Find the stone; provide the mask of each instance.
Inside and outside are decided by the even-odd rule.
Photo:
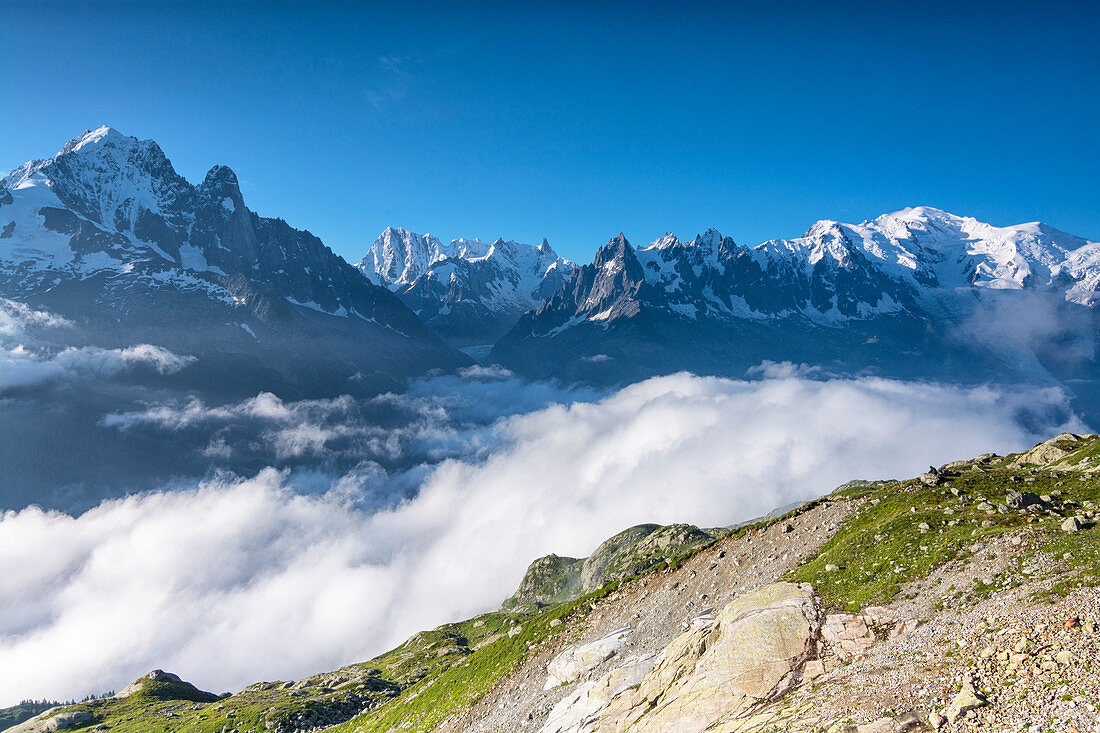
[[[540,733],[589,733],[596,730],[599,714],[613,699],[629,688],[639,684],[655,665],[658,657],[656,653],[652,652],[629,659],[597,680],[580,684],[551,710]]]
[[[882,606],[868,606],[862,610],[862,614],[868,623],[878,626],[884,626],[895,623],[898,619],[897,615],[892,609]]]
[[[1039,496],[1031,492],[1023,492],[1011,490],[1006,493],[1006,502],[1007,506],[1013,509],[1025,509],[1032,506],[1042,506],[1043,503]]]
[[[1068,533],[1078,532],[1084,526],[1077,517],[1068,517],[1061,525],[1061,530]]]
[[[622,628],[591,642],[573,645],[565,649],[547,665],[548,677],[544,685],[544,691],[575,681],[598,666],[624,648],[626,639],[633,631],[629,628]]]
[[[824,661],[817,659],[805,662],[803,666],[802,675],[803,679],[812,680],[824,674],[825,670]]]
[[[886,717],[864,724],[855,726],[855,733],[895,733],[895,723],[893,718]]]
[[[933,728],[937,730],[944,726],[947,721],[945,717],[936,711],[932,711],[928,716],[928,722]]]
[[[874,633],[868,628],[865,618],[862,614],[852,613],[828,614],[821,630],[822,636],[834,649],[842,659],[847,660],[861,657],[869,650],[876,640]]]
[[[550,628],[554,628],[562,625],[562,621],[559,617],[551,620],[548,624]]]
[[[826,564],[825,568],[826,572],[836,572],[840,570],[838,566],[834,564]]]
[[[918,619],[912,618],[899,621],[890,632],[889,637],[893,639],[910,633],[918,627],[919,623]]]
[[[966,681],[943,714],[948,722],[954,722],[969,712],[986,705],[986,701],[975,688],[972,681]]]
[[[698,733],[720,721],[749,714],[758,703],[781,696],[802,680],[805,663],[817,658],[817,641],[822,617],[809,584],[776,583],[746,593],[725,606],[711,626],[686,632],[667,645],[658,663],[638,687],[627,690],[613,700],[601,716],[597,730],[603,733]]]

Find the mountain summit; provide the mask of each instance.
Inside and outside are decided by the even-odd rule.
[[[452,344],[463,346],[490,345],[511,328],[524,312],[538,308],[568,279],[574,268],[572,263],[558,256],[545,239],[538,246],[499,239],[487,244],[478,239],[454,239],[447,246],[430,234],[423,235],[392,227],[386,229],[375,241],[357,267],[372,281],[390,289],[434,331]]]
[[[982,381],[996,374],[1003,378],[1048,381],[1093,374],[1094,314],[1100,283],[1100,245],[1035,222],[1002,228],[929,207],[916,206],[853,225],[827,220],[814,223],[801,238],[770,240],[754,247],[743,246],[713,229],[684,242],[670,233],[637,250],[621,234],[598,250],[592,264],[577,268],[563,287],[540,308],[523,316],[495,347],[491,358],[529,376],[616,383],[680,369],[737,376],[763,360],[804,362],[847,373],[863,372]]]
[[[156,142],[126,136],[104,126],[71,139],[53,158],[28,162],[0,180],[0,296],[41,306],[81,324],[80,333],[91,342],[113,346],[139,339],[198,356],[198,364],[186,374],[204,378],[206,385],[254,394],[259,388],[294,394],[343,392],[354,375],[359,387],[387,387],[413,374],[461,365],[467,361],[444,345],[386,289],[374,285],[308,231],[294,229],[283,220],[260,217],[246,207],[234,171],[215,165],[197,186],[180,177]]]

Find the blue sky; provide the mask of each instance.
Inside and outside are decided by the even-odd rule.
[[[561,254],[583,261],[620,229],[637,244],[672,230],[685,239],[713,225],[744,244],[798,235],[819,217],[857,221],[909,205],[928,204],[1000,224],[1037,220],[1100,241],[1100,13],[1083,3],[974,3],[967,10],[931,4],[743,3],[727,6],[659,4],[434,5],[406,2],[372,5],[130,2],[60,3],[6,0],[0,24],[0,166],[9,170],[29,158],[49,156],[82,130],[108,123],[129,135],[157,140],[184,177],[197,182],[215,162],[236,169],[249,207],[318,234],[339,253],[354,261],[387,224],[450,236],[549,240]]]

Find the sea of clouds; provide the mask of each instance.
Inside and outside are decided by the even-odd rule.
[[[871,378],[838,379],[789,365],[769,364],[744,381],[681,374],[652,379],[607,394],[523,381],[502,370],[481,368],[415,383],[405,392],[366,400],[338,399],[287,402],[266,393],[233,405],[210,405],[194,397],[144,404],[103,414],[96,429],[136,440],[161,439],[216,465],[244,451],[257,468],[216,470],[200,478],[101,502],[80,514],[24,506],[0,517],[0,706],[26,698],[68,698],[120,688],[150,669],[161,667],[213,691],[234,690],[259,679],[290,679],[367,659],[423,629],[492,609],[513,592],[530,560],[550,552],[585,557],[606,537],[640,522],[728,525],[822,494],[850,479],[914,475],[931,463],[1024,448],[1063,429],[1082,429],[1060,389],[965,388]]]

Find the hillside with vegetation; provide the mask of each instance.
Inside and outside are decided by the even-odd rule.
[[[910,480],[856,481],[781,516],[725,530],[640,525],[611,538],[586,559],[551,556],[535,561],[520,587],[500,610],[423,632],[376,659],[300,680],[256,683],[234,694],[210,695],[166,672],[154,671],[114,697],[54,708],[10,731],[205,731],[219,733],[254,731],[538,731],[545,733],[612,731],[816,731],[870,733],[929,730],[1093,731],[1100,702],[1100,535],[1095,527],[1100,496],[1100,436],[1063,434],[1021,454],[982,456],[941,466]]]

